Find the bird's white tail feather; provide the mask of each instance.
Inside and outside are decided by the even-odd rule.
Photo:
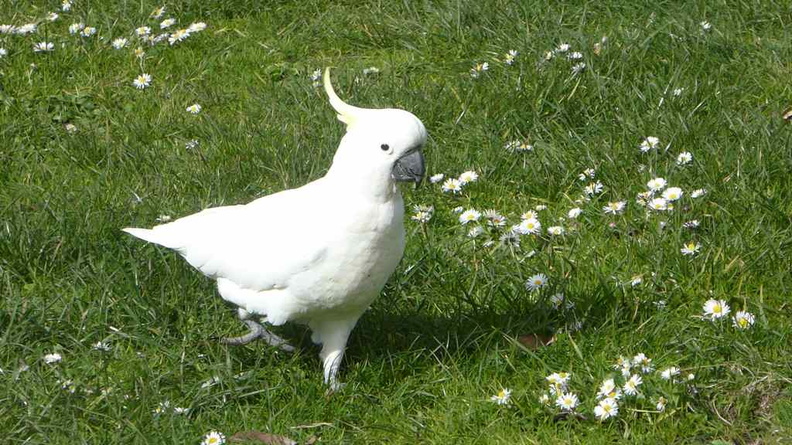
[[[130,228],[124,228],[123,231],[143,240],[170,248],[174,249],[180,247],[171,240],[170,240],[161,233],[152,229]]]

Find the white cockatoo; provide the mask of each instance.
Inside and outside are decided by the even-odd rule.
[[[400,109],[364,109],[345,104],[334,92],[327,68],[324,74],[324,87],[331,104],[347,128],[326,175],[299,188],[286,190],[240,205],[211,208],[150,229],[126,228],[122,230],[139,238],[177,251],[194,267],[217,281],[218,291],[222,298],[238,307],[239,318],[249,326],[250,334],[222,340],[228,344],[244,344],[259,338],[285,350],[294,350],[284,340],[266,330],[260,322],[276,326],[292,321],[307,325],[312,331],[312,341],[322,345],[320,355],[324,370],[324,381],[335,389],[338,385],[337,374],[349,335],[363,313],[378,295],[402,258],[405,242],[403,200],[396,182],[420,182],[425,172],[422,148],[428,135],[422,122],[411,113]]]

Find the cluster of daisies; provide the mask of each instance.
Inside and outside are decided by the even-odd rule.
[[[731,312],[731,309],[725,300],[708,299],[703,306],[703,319],[715,322],[726,319]],[[744,310],[735,313],[735,314],[732,318],[732,326],[739,330],[746,330],[751,328],[755,322],[755,316],[751,313]]]
[[[618,377],[609,377],[602,381],[596,392],[595,399],[591,406],[591,412],[600,422],[618,416],[622,406],[632,406],[645,412],[651,412],[638,406],[639,401],[651,400],[656,413],[664,412],[669,399],[663,395],[647,394],[649,390],[644,386],[645,380],[658,375],[661,382],[666,381],[672,384],[689,383],[695,379],[695,375],[691,373],[684,378],[680,378],[681,370],[674,366],[656,372],[651,359],[642,352],[632,358],[620,357],[613,366],[614,371],[619,371]],[[553,411],[568,415],[584,413],[579,395],[570,389],[571,372],[555,372],[545,378],[547,390],[538,397],[539,404]],[[505,388],[489,399],[497,404],[507,406],[511,404],[512,390]],[[668,395],[665,391],[673,391],[673,387],[655,385],[651,392]]]

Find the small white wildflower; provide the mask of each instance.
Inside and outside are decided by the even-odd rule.
[[[697,254],[701,248],[701,247],[702,246],[697,243],[691,241],[683,245],[683,248],[680,249],[680,251],[683,255],[687,255],[691,256]]]
[[[546,275],[539,273],[541,274],[536,274],[530,277],[525,283],[525,287],[530,291],[537,290],[547,285],[548,280]]]
[[[657,411],[663,412],[665,409],[667,403],[667,399],[663,397],[659,397],[658,402],[657,400],[656,407]]]
[[[459,218],[459,222],[464,225],[473,222],[477,221],[481,218],[481,213],[474,209],[468,209],[460,214]]]
[[[144,89],[150,86],[152,81],[152,76],[146,73],[143,73],[135,78],[132,83],[135,88],[140,89]]]
[[[200,145],[200,143],[197,139],[193,139],[188,141],[185,143],[185,149],[190,150],[192,150],[196,148]]]
[[[562,43],[554,50],[559,53],[564,53],[570,50],[570,45],[566,43]]]
[[[675,88],[672,92],[673,96],[677,97],[682,95],[682,94],[684,90],[683,88]]]
[[[689,163],[693,160],[693,155],[689,152],[682,152],[677,156],[676,163],[678,165],[685,165]]]
[[[462,192],[463,183],[462,185],[459,180],[455,178],[448,178],[442,185],[442,192],[457,194]]]
[[[666,369],[661,372],[661,378],[665,380],[673,380],[674,377],[679,375],[680,374],[680,370],[676,367],[673,367],[673,366]]]
[[[479,176],[475,171],[465,171],[467,172],[463,172],[459,177],[458,180],[462,186],[466,185],[472,182],[476,182],[478,180]]]
[[[135,32],[139,37],[143,37],[148,36],[151,32],[151,28],[147,26],[141,26],[136,29]]]
[[[363,69],[363,74],[366,75],[377,74],[381,71],[376,67],[372,67],[374,66]]]
[[[633,374],[625,383],[623,387],[623,390],[625,394],[630,396],[638,394],[638,386],[642,384],[642,380],[641,376],[637,374]]]
[[[658,137],[651,136],[647,136],[641,143],[639,147],[640,151],[644,153],[654,149],[658,148],[660,142]]]
[[[574,410],[578,405],[579,401],[577,395],[573,393],[564,393],[557,398],[555,404],[563,411],[570,412]]]
[[[8,53],[6,49],[1,47],[0,48],[0,58],[7,56]]]
[[[670,187],[662,192],[662,197],[668,201],[671,202],[678,200],[683,196],[683,192],[681,188],[677,187]]]
[[[606,398],[601,400],[598,404],[594,409],[594,414],[602,421],[611,417],[614,417],[618,415],[618,402],[614,399]]]
[[[57,353],[51,353],[43,356],[43,361],[47,364],[51,364],[61,362],[62,358],[61,354]]]
[[[39,42],[34,45],[33,50],[35,52],[50,52],[54,50],[54,44],[50,42]]]
[[[633,357],[632,364],[636,367],[640,367],[642,372],[646,374],[652,372],[654,369],[652,365],[651,366],[652,359],[648,358],[644,353],[639,353]]]
[[[607,206],[603,207],[603,211],[607,214],[612,214],[614,215],[623,213],[626,206],[626,202],[622,201],[615,202],[608,202]]]
[[[482,63],[477,63],[472,69],[471,67],[470,73],[471,77],[476,78],[480,77],[481,73],[487,71],[489,67],[489,65],[486,61]]]
[[[49,14],[48,12],[47,19],[48,21],[52,22],[56,21],[59,17],[59,14],[54,12],[50,12]]]
[[[631,278],[630,283],[632,287],[635,287],[641,284],[643,280],[641,275],[636,275]]]
[[[504,63],[507,65],[513,65],[518,54],[519,53],[515,50],[509,50],[506,54],[504,59]]]
[[[668,202],[663,198],[655,198],[648,202],[648,207],[653,210],[657,211],[661,211],[668,210]]]
[[[189,408],[179,407],[174,407],[173,410],[174,414],[188,414],[190,409]]]
[[[164,14],[166,9],[165,6],[164,6],[154,9],[150,15],[151,19],[157,19],[161,18]]]
[[[699,227],[700,223],[699,221],[694,219],[695,220],[686,221],[688,222],[683,223],[683,227],[690,229],[694,229]]]
[[[484,231],[483,227],[479,226],[473,226],[469,231],[467,236],[470,238],[476,238],[481,235]]]
[[[582,213],[582,209],[578,208],[574,208],[569,210],[567,216],[571,219],[576,219]]]
[[[169,215],[164,214],[160,215],[159,215],[156,219],[157,222],[164,223],[168,222],[173,218]]]
[[[194,115],[196,115],[200,113],[202,109],[201,105],[197,103],[191,105],[186,108],[186,111]]]
[[[226,444],[225,437],[222,433],[215,431],[211,431],[205,435],[201,445],[221,445]]]
[[[547,394],[542,394],[538,399],[539,403],[545,405],[549,405],[551,400],[549,395]]]
[[[552,226],[547,228],[547,233],[550,235],[555,236],[559,236],[564,234],[565,230],[562,226]]]
[[[452,209],[452,213],[457,214],[459,214],[463,212],[465,207],[459,206]]]
[[[499,405],[509,405],[510,403],[511,392],[512,393],[511,389],[504,388],[499,391],[498,394],[491,396],[490,400],[494,402]]]
[[[113,40],[111,44],[114,49],[119,50],[123,48],[127,45],[128,42],[126,38],[117,38]]]
[[[603,381],[597,394],[597,398],[606,398],[619,399],[621,396],[621,391],[615,384],[614,379],[607,379]]]
[[[581,62],[572,66],[571,70],[573,75],[576,75],[580,73],[585,70],[587,66],[586,63]]]
[[[439,173],[434,175],[429,178],[430,183],[437,183],[441,181],[445,178],[445,175],[443,173]]]
[[[666,187],[667,183],[667,182],[664,178],[660,177],[656,177],[647,182],[647,187],[653,192],[657,192],[661,190]]]
[[[423,206],[415,205],[414,209],[416,213],[410,219],[423,223],[427,223],[432,218],[434,211],[434,206]]]
[[[29,23],[15,28],[15,33],[19,35],[26,35],[36,33],[37,29],[37,25],[33,23]]]
[[[93,344],[92,349],[104,352],[107,352],[111,350],[111,347],[109,343],[102,341],[98,341],[97,343]]]
[[[176,20],[172,18],[170,18],[163,20],[160,24],[160,29],[166,29],[168,28],[176,23]]]
[[[749,312],[745,311],[738,311],[733,318],[733,325],[737,328],[743,330],[750,328],[754,324],[755,320],[754,315]]]
[[[583,58],[583,54],[579,52],[572,52],[568,55],[568,59],[571,60],[578,60]]]
[[[603,184],[599,181],[591,183],[584,188],[584,193],[588,196],[593,196],[593,195],[601,193],[603,189]]]
[[[536,218],[532,218],[522,220],[519,224],[515,226],[515,231],[522,235],[532,234],[536,234],[541,233],[541,224]]]
[[[705,189],[697,189],[693,191],[690,196],[693,198],[698,198],[707,194],[707,190]]]
[[[174,32],[169,36],[168,41],[170,45],[173,45],[184,40],[190,36],[190,32],[186,29],[179,29]]]
[[[704,317],[706,319],[714,320],[726,317],[730,312],[730,308],[728,304],[723,300],[708,299],[705,303],[703,307]]]
[[[702,30],[702,31],[706,32],[711,30],[712,26],[708,21],[702,21],[701,23],[700,21],[700,26]]]
[[[61,11],[65,12],[69,12],[71,9],[72,5],[70,1],[68,0],[63,0],[61,4]]]
[[[593,179],[595,177],[596,173],[595,169],[591,168],[587,168],[577,176],[580,181],[584,181],[588,179],[587,178]]]
[[[207,28],[207,24],[203,22],[197,22],[192,24],[186,29],[190,33],[200,32],[206,29]]]

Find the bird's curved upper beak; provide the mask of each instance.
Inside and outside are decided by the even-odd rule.
[[[419,184],[422,180],[425,174],[425,164],[424,157],[420,148],[413,149],[398,159],[395,163],[392,170],[392,176],[395,181],[400,182],[413,182]]]

